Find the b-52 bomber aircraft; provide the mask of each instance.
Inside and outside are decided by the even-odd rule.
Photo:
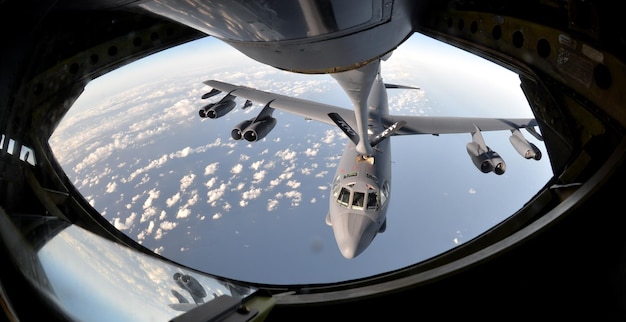
[[[231,132],[232,139],[253,142],[263,139],[276,125],[276,120],[271,113],[276,109],[339,127],[349,138],[332,182],[328,212],[326,216],[326,224],[332,227],[338,248],[343,256],[348,259],[356,257],[368,247],[376,235],[386,230],[386,216],[391,190],[391,147],[389,137],[397,135],[424,134],[471,133],[472,141],[467,144],[467,151],[475,166],[484,173],[493,172],[501,176],[506,169],[504,160],[485,144],[481,131],[511,130],[510,142],[524,158],[539,160],[542,154],[537,147],[525,139],[519,129],[524,127],[534,136],[541,140],[540,136],[533,128],[538,125],[534,119],[512,119],[490,118],[414,116],[389,115],[387,93],[387,88],[418,89],[414,87],[384,83],[380,73],[380,63],[387,56],[355,69],[330,74],[349,96],[353,105],[352,110],[302,99],[281,95],[213,80],[203,82],[213,89],[202,98],[227,93],[219,102],[208,104],[198,111],[202,118],[218,118],[233,110],[236,105],[234,99],[238,97],[246,99],[244,109],[254,102],[266,105],[256,117],[237,124]]]

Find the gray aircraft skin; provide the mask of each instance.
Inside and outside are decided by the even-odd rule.
[[[503,174],[506,168],[503,159],[485,144],[481,131],[512,130],[511,143],[522,156],[538,160],[541,156],[539,149],[525,139],[518,128],[532,129],[536,124],[535,119],[517,119],[450,117],[429,117],[406,115],[398,116],[389,114],[387,94],[387,88],[418,88],[384,83],[380,73],[380,59],[356,69],[331,74],[352,100],[353,110],[339,107],[211,80],[203,82],[212,88],[213,96],[219,91],[227,94],[217,102],[208,104],[198,111],[202,118],[218,118],[233,110],[236,104],[235,98],[240,97],[246,99],[245,108],[252,101],[266,105],[256,117],[244,121],[235,126],[231,133],[232,139],[253,142],[261,140],[273,129],[277,121],[272,115],[274,108],[301,116],[309,120],[315,120],[339,127],[349,138],[332,182],[326,224],[332,227],[338,248],[346,259],[354,258],[364,251],[379,232],[384,232],[386,228],[386,216],[391,190],[391,144],[389,138],[395,135],[459,133],[471,133],[472,141],[467,144],[467,151],[476,167],[485,173]]]
[[[261,63],[288,71],[311,74],[334,73],[354,69],[377,60],[391,52],[414,33],[413,24],[419,2],[411,0],[327,0],[311,1],[307,0],[291,1],[271,0],[251,1],[159,0],[157,1],[143,1],[138,5],[143,9],[186,25],[221,40],[247,56]]]

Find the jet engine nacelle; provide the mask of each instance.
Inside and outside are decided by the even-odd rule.
[[[474,164],[481,172],[486,173],[493,172],[501,176],[506,170],[506,165],[503,159],[499,155],[498,153],[492,150],[488,146],[486,151],[483,150],[478,143],[474,142],[469,142],[466,147],[471,159]]]
[[[542,156],[541,152],[537,146],[532,143],[528,142],[522,135],[520,131],[516,129],[516,130],[512,131],[512,134],[509,139],[511,143],[517,152],[525,158],[530,159],[532,158],[536,160],[540,160]]]
[[[467,143],[466,148],[474,165],[483,173],[493,172],[498,175],[502,175],[506,169],[505,163],[498,153],[489,148],[486,144],[479,128],[474,124],[475,131],[471,132],[472,138],[471,142]]]
[[[254,121],[254,117],[253,119],[246,120],[236,125],[231,132],[231,137],[235,140],[241,140],[243,137],[243,133],[248,126]]]
[[[274,117],[268,117],[261,120],[257,120],[253,119],[247,120],[240,123],[231,131],[231,137],[236,140],[244,139],[250,142],[254,142],[262,139],[276,126],[277,121]]]
[[[194,300],[194,302],[198,304],[203,303],[203,298],[207,296],[207,294],[203,286],[196,279],[189,275],[184,275],[180,273],[176,273],[172,276],[177,285],[183,289],[187,290]]]
[[[206,112],[216,104],[214,103],[210,103],[206,105],[199,110],[199,116],[202,118],[206,118]]]
[[[224,100],[226,101],[221,101],[217,103],[212,103],[207,105],[199,111],[200,116],[209,118],[213,119],[221,117],[233,110],[236,105],[235,100]]]
[[[236,140],[239,140],[243,138],[250,142],[254,142],[262,139],[275,127],[277,120],[272,116],[274,109],[270,105],[273,101],[269,101],[257,117],[239,123],[231,132],[231,137]]]
[[[251,124],[244,130],[243,135],[244,139],[250,142],[254,142],[262,139],[276,126],[277,121],[274,117],[270,117],[257,121],[256,121]]]

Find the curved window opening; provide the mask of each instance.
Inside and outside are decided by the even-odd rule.
[[[348,207],[349,201],[350,201],[351,191],[345,188],[341,188],[337,202],[341,205],[345,207]]]
[[[354,194],[352,202],[352,208],[355,209],[362,210],[364,207],[365,197],[365,193],[361,192],[354,192]]]
[[[230,134],[234,126],[257,116],[263,106],[243,107],[245,102],[236,97],[234,109],[218,119],[199,119],[197,110],[223,97],[200,98],[209,90],[201,81],[213,79],[346,108],[352,103],[331,76],[293,74],[257,64],[216,39],[206,38],[156,54],[93,80],[64,117],[49,142],[55,156],[76,188],[97,211],[121,232],[157,254],[194,269],[238,280],[269,284],[332,283],[375,275],[422,262],[467,242],[501,222],[525,204],[552,177],[548,155],[538,161],[521,158],[509,141],[510,132],[482,132],[485,142],[507,162],[507,172],[501,176],[480,173],[467,154],[466,145],[472,138],[470,134],[400,135],[388,138],[390,145],[390,174],[349,167],[340,172],[341,156],[349,139],[336,127],[275,110],[276,126],[263,139],[253,143],[232,140]],[[380,66],[385,81],[422,88],[418,90],[395,89],[387,91],[390,114],[416,117],[533,117],[520,86],[520,77],[462,51],[417,34],[404,43]],[[329,207],[339,205],[347,209],[365,209],[368,214],[384,210],[391,219],[371,245],[355,259],[347,260],[338,252],[330,224]],[[385,250],[393,249],[398,239],[413,245],[405,254],[392,254],[388,261],[377,260]],[[357,176],[361,170],[378,188],[353,193]],[[252,253],[263,254],[270,266],[260,271]],[[523,131],[526,139],[545,152],[545,145]],[[376,167],[385,162],[383,158],[377,158]]]
[[[367,209],[370,210],[375,210],[379,208],[378,197],[378,193],[374,192],[368,192],[367,203]]]

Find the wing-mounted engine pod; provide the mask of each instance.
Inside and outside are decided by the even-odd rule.
[[[509,138],[509,140],[517,152],[522,156],[527,159],[541,160],[542,154],[538,147],[532,143],[528,142],[524,137],[519,129],[511,130],[512,134]]]
[[[254,119],[250,119],[242,122],[236,125],[231,132],[231,137],[235,140],[241,140],[243,137],[243,133],[248,126],[254,121]]]
[[[466,145],[467,151],[471,159],[474,164],[481,172],[486,173],[493,172],[498,175],[504,174],[506,170],[506,165],[503,159],[499,155],[498,153],[492,150],[488,146],[486,151],[482,149],[478,143],[474,142],[471,142]]]
[[[219,101],[215,103],[210,103],[201,108],[199,112],[200,117],[205,118],[209,118],[213,119],[221,117],[233,110],[236,105],[234,100],[235,96],[228,94]],[[216,95],[222,91],[214,90],[210,92],[203,95],[202,98],[210,97]]]
[[[494,151],[486,145],[480,130],[477,126],[475,126],[475,131],[471,132],[472,138],[472,142],[467,143],[466,148],[471,159],[474,164],[481,172],[486,173],[493,172],[498,175],[504,174],[506,170],[506,165],[504,161],[497,152]]]
[[[206,105],[199,110],[199,115],[201,118],[205,118],[207,117],[206,112],[210,109],[216,104],[214,103],[210,103]]]
[[[233,100],[226,100],[228,101],[220,102],[215,104],[205,112],[206,117],[213,119],[221,117],[233,110],[236,105],[235,101]]]
[[[262,139],[276,126],[277,120],[273,117],[269,117],[258,121],[254,122],[247,127],[243,133],[243,137],[250,142],[255,142]]]

